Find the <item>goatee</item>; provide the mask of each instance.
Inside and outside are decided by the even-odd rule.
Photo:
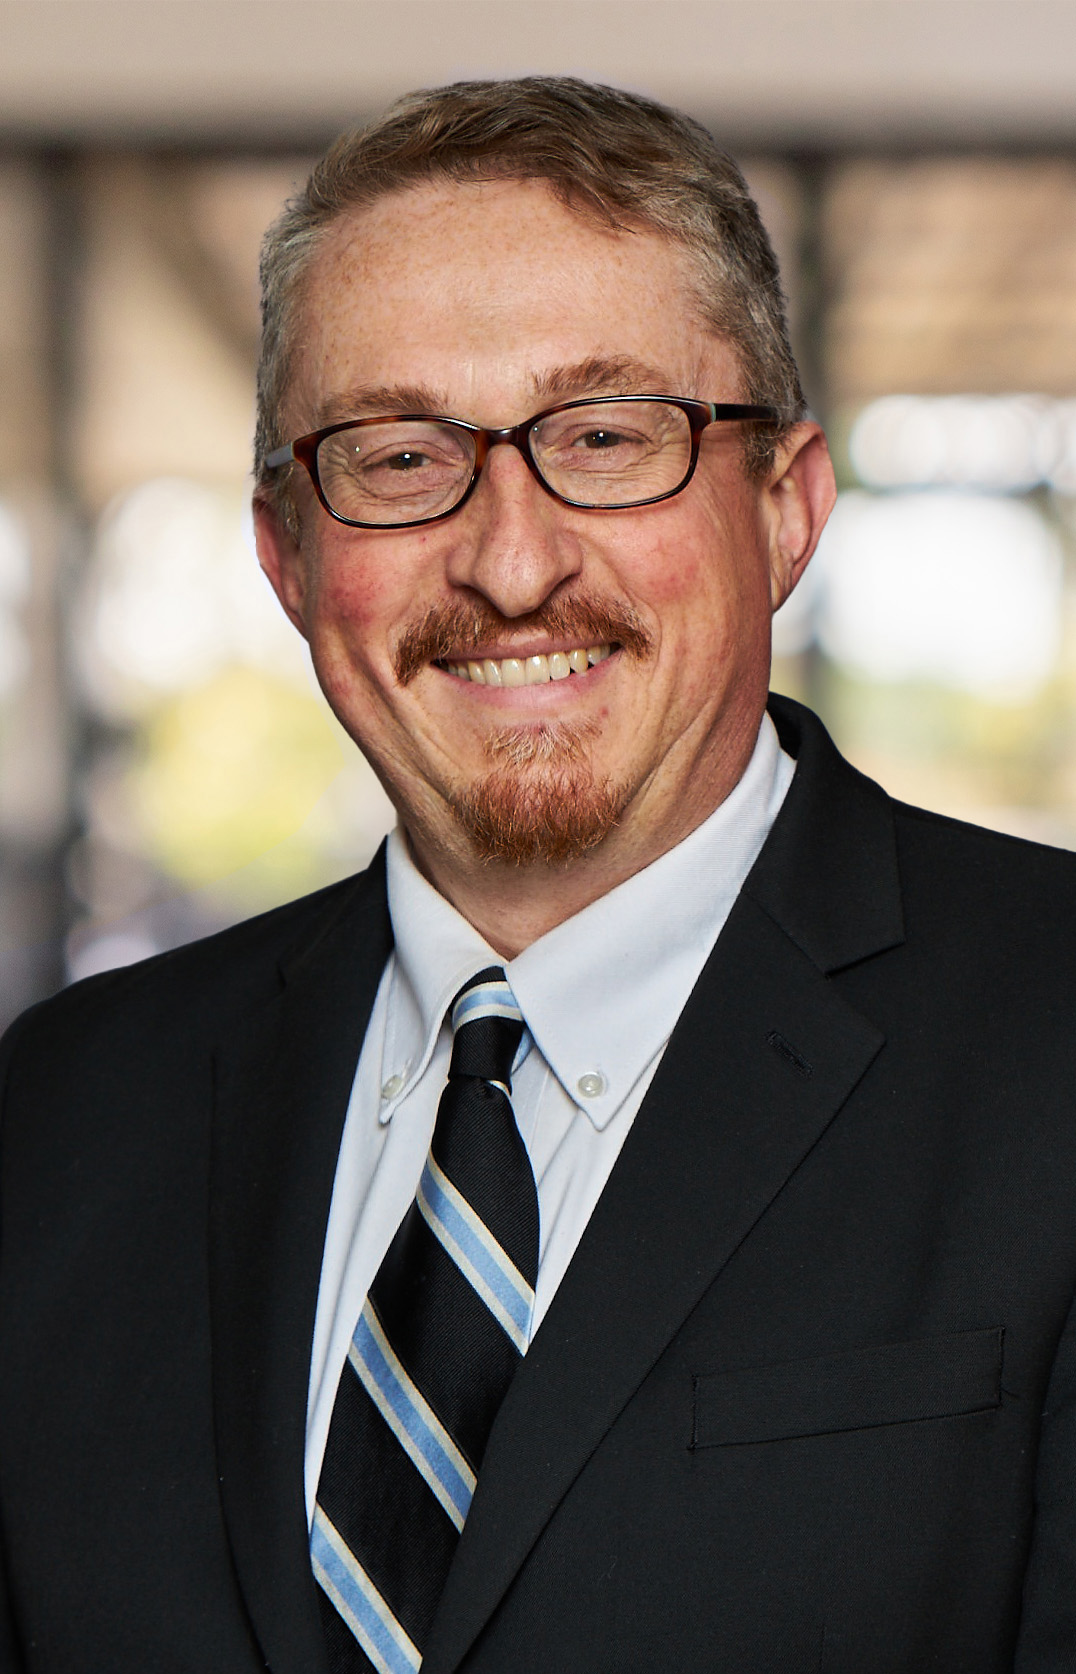
[[[486,753],[498,764],[493,771],[450,798],[453,811],[481,859],[523,866],[539,863],[562,867],[598,846],[613,830],[628,799],[628,787],[616,787],[608,780],[597,780],[585,752],[591,728],[572,728],[562,723],[532,728],[505,728],[490,736]]]
[[[476,781],[459,787],[449,795],[453,811],[481,858],[521,866],[539,863],[562,867],[595,848],[614,830],[631,790],[594,774],[587,747],[597,730],[595,724],[547,723],[496,728],[485,743],[492,770]],[[394,650],[394,673],[404,686],[432,663],[461,660],[538,635],[565,645],[609,645],[619,654],[641,661],[652,651],[652,636],[628,603],[579,593],[546,601],[536,612],[508,619],[479,597],[436,605],[402,634]]]

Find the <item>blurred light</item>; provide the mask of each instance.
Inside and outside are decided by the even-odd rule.
[[[814,561],[821,568],[820,641],[830,657],[878,681],[925,679],[999,701],[1023,701],[1052,674],[1060,648],[1063,575],[1060,550],[1055,536],[1031,505],[995,496],[951,493],[918,493],[878,496],[852,491],[841,496]]]
[[[258,567],[249,533],[249,512],[236,496],[183,479],[154,479],[129,492],[105,515],[95,550],[81,636],[83,672],[90,696],[105,712],[136,713],[150,700],[203,684],[236,662],[260,668],[307,686],[309,668],[302,639],[287,620]]]
[[[18,687],[28,670],[30,661],[29,645],[20,617],[20,609],[29,591],[30,565],[28,546],[25,532],[13,513],[0,501],[0,699],[8,696]]]
[[[1076,399],[1056,402],[1058,429],[1058,455],[1052,474],[1051,483],[1060,493],[1076,496]]]
[[[806,651],[812,642],[815,632],[815,619],[818,585],[818,574],[813,562],[803,574],[798,584],[785,602],[772,618],[772,649],[774,657],[795,657]]]
[[[861,483],[878,488],[930,486],[973,487],[1000,492],[1022,492],[1046,482],[1070,493],[1076,486],[1076,404],[1033,395],[930,397],[894,394],[870,403],[857,417],[849,438],[849,455]]]
[[[305,852],[282,857],[279,847],[304,821],[343,765],[343,737],[320,700],[263,672],[236,666],[162,705],[143,730],[143,752],[127,783],[141,835],[156,866],[188,886],[212,883],[264,856],[269,864],[271,855],[310,871],[311,857]],[[311,876],[305,886],[314,888],[318,879]],[[296,876],[297,890],[304,886],[304,877]]]
[[[73,982],[98,973],[128,965],[157,954],[161,949],[154,939],[140,930],[109,932],[89,939],[76,949],[69,948],[67,959],[68,980]]]

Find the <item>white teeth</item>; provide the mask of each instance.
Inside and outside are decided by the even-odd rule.
[[[471,660],[464,662],[446,661],[443,666],[452,675],[463,680],[495,687],[518,687],[564,680],[572,673],[579,675],[611,656],[611,644],[574,648],[567,652],[558,651],[548,654],[535,654],[524,659],[509,657],[498,659]]]

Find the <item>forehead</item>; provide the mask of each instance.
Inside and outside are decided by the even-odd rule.
[[[599,363],[634,365],[675,394],[703,393],[689,385],[716,374],[715,359],[727,384],[736,381],[734,357],[703,321],[694,290],[693,259],[680,244],[648,228],[611,229],[564,205],[540,181],[424,185],[393,194],[338,221],[313,260],[298,315],[291,408],[296,421],[314,425],[342,415],[350,391],[413,388],[441,394],[455,412],[479,422],[505,423],[504,406],[543,388],[553,370]],[[721,398],[726,389],[706,389],[707,398]]]

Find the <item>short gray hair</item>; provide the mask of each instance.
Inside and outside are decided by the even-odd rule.
[[[265,471],[265,455],[284,443],[282,413],[291,375],[296,330],[307,274],[326,235],[340,216],[417,183],[501,179],[544,180],[562,203],[611,227],[649,228],[680,243],[695,257],[701,315],[736,349],[748,402],[776,406],[782,418],[777,426],[751,427],[746,444],[746,466],[755,475],[770,469],[777,437],[805,413],[804,399],[787,332],[784,300],[776,259],[758,211],[739,169],[696,121],[644,97],[574,78],[536,76],[513,80],[462,82],[405,96],[374,124],[339,136],[265,236],[261,260],[262,324],[255,459],[257,490],[275,503],[294,529],[294,515],[286,485]]]

